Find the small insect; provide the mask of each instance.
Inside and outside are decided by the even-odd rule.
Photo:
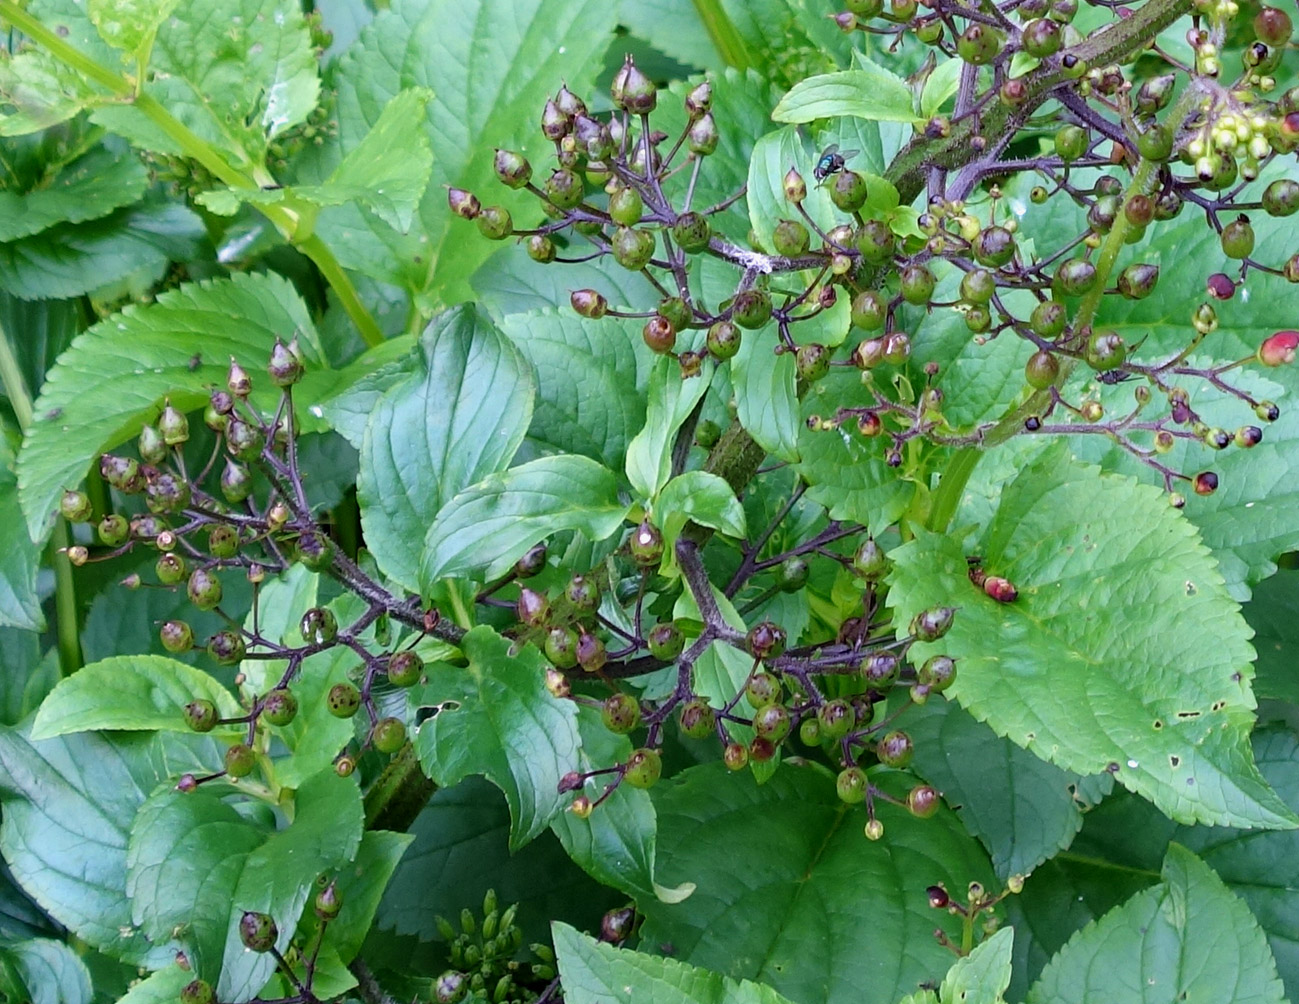
[[[1136,374],[1124,371],[1120,369],[1114,369],[1101,372],[1097,378],[1100,383],[1107,385],[1114,385],[1135,378]]]
[[[848,151],[841,153],[837,144],[832,144],[824,149],[813,172],[815,179],[822,183],[832,175],[843,170],[847,161],[859,154],[859,150]]]
[[[1008,580],[1000,576],[988,575],[982,568],[982,558],[978,556],[969,556],[966,561],[969,566],[969,578],[973,584],[991,598],[1000,603],[1012,603],[1018,598],[1018,588]]]

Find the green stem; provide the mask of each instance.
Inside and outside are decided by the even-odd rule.
[[[234,166],[219,151],[188,128],[151,95],[137,94],[134,82],[98,63],[72,46],[11,0],[0,0],[0,15],[51,52],[54,56],[92,81],[108,90],[114,97],[131,103],[167,136],[188,157],[196,161],[225,184],[234,189],[260,189],[260,185],[253,175]],[[283,206],[255,206],[277,229],[313,262],[333,289],[367,345],[374,347],[384,342],[383,333],[360,299],[351,281],[329,248],[316,236],[298,237],[298,217]]]
[[[933,495],[930,512],[925,525],[928,530],[940,532],[945,531],[955,514],[969,479],[982,456],[979,448],[969,447],[955,451],[942,474],[939,484]]]
[[[72,675],[83,663],[79,636],[78,613],[72,566],[63,554],[71,542],[66,521],[59,517],[54,526],[47,557],[55,575],[56,636],[62,676]],[[33,402],[7,333],[0,324],[0,379],[20,429],[25,432],[33,420]]]
[[[729,66],[734,67],[742,72],[756,64],[743,39],[725,11],[720,0],[694,0],[695,10],[709,37],[723,61]]]

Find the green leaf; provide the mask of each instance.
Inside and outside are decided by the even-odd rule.
[[[680,475],[667,483],[655,501],[654,515],[663,533],[666,548],[672,548],[688,522],[693,522],[719,530],[727,536],[743,540],[747,534],[744,511],[729,484],[718,475],[696,470]]]
[[[1011,962],[1014,934],[1012,928],[1003,928],[981,943],[968,955],[958,960],[949,970],[940,988],[940,996],[944,1004],[1002,1004],[1011,976]]]
[[[237,700],[219,682],[205,672],[163,656],[141,655],[107,659],[87,666],[61,681],[44,701],[32,725],[31,739],[40,740],[71,733],[95,730],[162,730],[189,731],[181,711],[188,702],[204,698],[214,703],[221,717],[237,717],[243,712]]]
[[[352,206],[323,211],[317,229],[345,265],[388,280],[435,291],[443,302],[460,302],[470,297],[469,278],[496,248],[445,211],[446,185],[480,192],[501,191],[492,169],[493,146],[517,150],[540,161],[545,143],[536,131],[537,98],[564,80],[579,94],[589,92],[616,21],[616,5],[595,0],[473,0],[468,4],[451,0],[397,0],[378,13],[336,65],[330,84],[337,90],[338,152],[351,151],[378,119],[389,100],[403,88],[425,87],[436,95],[419,124],[437,154],[420,209],[420,239],[394,243],[395,231],[367,210]],[[522,215],[532,196],[501,193],[508,207]],[[403,260],[395,262],[386,248],[392,246]]]
[[[24,999],[32,1004],[90,1004],[93,994],[90,974],[85,965],[67,944],[56,940],[40,938],[23,941],[0,948],[0,957],[16,971],[28,993]]]
[[[158,279],[171,261],[184,261],[196,257],[207,235],[200,218],[185,206],[153,199],[80,224],[59,223],[32,236],[0,244],[0,289],[23,299],[50,299],[74,297],[119,283],[137,281],[142,293]]]
[[[661,896],[670,900],[683,898],[694,888],[688,885],[674,890],[662,889],[654,880],[656,845],[656,814],[648,792],[625,784],[617,787],[587,819],[581,819],[569,812],[559,813],[550,826],[572,859],[596,880],[639,898]],[[580,757],[572,769],[588,772],[626,761],[633,748],[629,738],[608,732],[594,708],[580,707],[578,717],[581,746]],[[593,801],[602,796],[607,782],[596,776],[588,780],[585,792]]]
[[[427,668],[428,685],[421,691],[423,701],[441,709],[420,727],[415,743],[420,761],[430,779],[445,787],[472,775],[484,775],[505,793],[512,819],[510,847],[515,850],[542,832],[566,806],[567,800],[557,791],[561,776],[574,767],[580,743],[574,705],[551,696],[544,686],[545,659],[530,645],[511,655],[510,643],[485,626],[467,632],[460,645],[469,665],[463,668],[436,662]]]
[[[504,316],[500,328],[532,365],[537,387],[536,401],[528,436],[550,450],[585,455],[615,470],[623,465],[632,436],[646,423],[646,403],[643,391],[651,371],[651,356],[639,334],[636,322],[608,318],[598,321],[581,318],[568,311],[545,310]]]
[[[679,367],[665,356],[656,363],[649,376],[648,399],[644,425],[626,448],[626,474],[634,489],[646,499],[654,498],[670,478],[672,454],[677,432],[707,392],[714,371],[707,362],[699,376],[688,379],[681,378]]]
[[[749,164],[746,198],[751,226],[762,248],[772,249],[774,229],[782,220],[798,216],[784,195],[783,180],[790,168],[797,168],[809,189],[801,207],[822,231],[830,230],[838,221],[838,212],[834,207],[826,187],[816,184],[813,174],[820,153],[813,149],[800,131],[791,125],[761,137],[755,145]],[[745,333],[744,342],[749,341],[755,336]]]
[[[481,575],[489,579],[501,574],[533,545],[553,534],[569,530],[581,532],[591,542],[603,540],[619,530],[629,508],[618,501],[618,481],[613,473],[590,459],[573,455],[557,455],[538,459],[487,478],[456,496],[437,514],[425,538],[419,580],[425,593],[444,576]]]
[[[40,635],[34,631],[0,628],[0,664],[6,668],[0,678],[0,725],[16,725],[35,709],[60,678],[57,651],[51,648],[42,659]],[[0,924],[0,938],[4,937],[3,928]]]
[[[176,946],[169,935],[157,944],[152,942],[133,924],[126,892],[126,852],[129,827],[149,791],[185,772],[219,760],[218,745],[211,739],[160,733],[150,735],[81,733],[35,743],[21,730],[0,728],[0,785],[6,793],[3,824],[0,828],[0,851],[18,883],[47,913],[94,948],[133,964],[157,967],[172,961]]]
[[[417,342],[413,336],[399,336],[368,350],[346,369],[359,368],[354,379],[348,379],[342,389],[322,401],[322,416],[334,430],[359,452],[369,420],[379,401],[386,392],[411,376]]]
[[[425,330],[413,359],[409,378],[389,389],[375,405],[362,444],[357,491],[367,543],[384,574],[410,589],[417,588],[420,556],[414,544],[437,525],[435,518],[459,492],[506,468],[522,442],[532,415],[533,383],[526,362],[510,341],[471,306],[460,306],[438,316]]]
[[[775,354],[773,345],[756,332],[746,332],[739,351],[731,362],[731,378],[735,393],[739,420],[742,426],[763,449],[780,459],[791,462],[798,462],[799,405],[796,390],[796,364],[792,353]]]
[[[562,320],[576,323],[579,319],[570,312],[570,291],[579,288],[596,288],[613,304],[641,304],[653,302],[659,295],[641,273],[629,272],[605,256],[590,261],[567,264],[561,269],[531,259],[522,243],[506,242],[481,265],[470,280],[477,300],[509,334],[512,314],[557,310]],[[607,316],[596,324],[603,331],[624,327],[625,322]],[[626,325],[629,338],[643,344],[639,326]],[[526,346],[519,348],[527,354]]]
[[[771,115],[777,121],[791,123],[805,123],[813,120],[844,116],[876,121],[917,122],[911,90],[905,81],[888,70],[864,59],[857,59],[858,68],[810,77],[796,84],[781,100]]]
[[[1266,934],[1291,998],[1299,984],[1299,957],[1294,948],[1299,939],[1299,908],[1292,890],[1299,884],[1299,831],[1260,831],[1202,826],[1176,826],[1146,802],[1123,791],[1088,813],[1083,829],[1068,852],[1047,863],[1033,875],[1013,904],[1025,919],[1019,930],[1032,936],[1025,939],[1027,976],[1033,976],[1076,930],[1136,892],[1158,881],[1160,864],[1172,840],[1199,855],[1234,893],[1247,903]],[[1287,727],[1272,725],[1254,731],[1252,745],[1262,774],[1292,809],[1299,807],[1299,737]]]
[[[182,969],[177,965],[170,965],[155,972],[132,986],[129,992],[118,1000],[116,1004],[173,1004],[178,999],[180,991],[193,979],[193,973]]]
[[[930,701],[908,713],[898,722],[914,739],[916,751],[913,769],[941,791],[947,804],[953,807],[969,831],[987,846],[997,875],[1003,880],[1014,874],[1027,875],[1042,862],[1068,846],[1084,823],[1076,791],[1080,778],[1053,765],[992,732],[951,701]],[[1112,776],[1103,774],[1108,789]]]
[[[403,233],[409,231],[432,169],[432,153],[425,133],[410,128],[410,121],[421,117],[431,94],[426,88],[408,88],[395,96],[362,142],[349,153],[322,184],[288,186],[272,189],[224,188],[201,193],[196,200],[219,215],[234,215],[241,204],[266,205],[305,203],[315,207],[335,206],[350,203],[362,204],[391,227]]]
[[[955,95],[959,87],[959,79],[964,62],[958,59],[950,59],[940,62],[926,80],[920,98],[920,117],[927,119],[937,114],[947,99]]]
[[[552,918],[562,918],[583,926],[598,925],[603,911],[626,903],[626,895],[596,884],[571,861],[553,834],[547,832],[514,853],[509,849],[510,813],[502,794],[487,781],[472,777],[450,788],[437,789],[410,829],[416,839],[402,859],[382,899],[376,923],[379,930],[418,938],[425,943],[441,941],[435,917],[457,918],[464,907],[479,911],[486,891],[494,889],[501,904],[519,903],[517,920],[529,938],[544,939]]]
[[[137,201],[144,195],[148,184],[147,173],[139,157],[129,151],[112,151],[101,144],[59,171],[48,185],[23,193],[0,191],[0,242],[8,242],[35,234],[61,223],[78,223],[105,217],[114,210]]]
[[[37,575],[41,561],[41,548],[32,541],[22,514],[12,451],[6,442],[0,449],[0,627],[9,627],[32,631],[44,629],[45,624],[37,589]]]
[[[217,147],[238,166],[262,166],[269,142],[305,120],[316,105],[320,88],[316,61],[301,6],[291,0],[210,0],[202,5],[179,4],[157,31],[145,90],[201,139]],[[142,113],[126,104],[100,108],[93,118],[145,149],[166,154],[182,154],[175,141]]]
[[[948,694],[999,733],[1065,769],[1087,775],[1107,771],[1177,820],[1276,828],[1295,826],[1296,817],[1267,785],[1253,764],[1247,739],[1254,720],[1248,631],[1208,552],[1159,490],[1069,460],[1062,444],[1040,456],[1003,489],[997,514],[974,549],[990,574],[1004,575],[1019,588],[1015,603],[998,604],[970,585],[965,551],[954,538],[924,533],[889,554],[894,561],[889,600],[900,635],[919,610],[942,604],[960,608],[950,632],[938,642],[915,645],[913,658],[942,651],[958,660],[958,676]],[[1130,532],[1135,524],[1147,528],[1138,538]]]
[[[744,980],[737,980],[672,959],[616,948],[581,933],[569,925],[555,922],[552,932],[558,967],[566,1000],[574,1004],[611,1004],[615,1002],[665,1004],[789,1004],[788,1000],[770,987]]]
[[[929,907],[924,888],[939,882],[956,891],[971,881],[994,882],[982,850],[947,810],[921,822],[899,807],[876,802],[885,831],[883,839],[874,843],[863,837],[864,814],[836,798],[834,776],[823,768],[783,766],[760,787],[714,763],[691,768],[652,789],[659,820],[658,869],[662,882],[689,880],[698,884],[695,894],[676,906],[641,899],[637,905],[646,916],[642,944],[672,943],[676,959],[736,978],[756,979],[805,1004],[891,1004],[922,981],[941,979],[952,956],[929,934],[937,925],[959,942],[959,922]],[[900,792],[906,775],[875,772],[872,779]]]
[[[76,339],[50,372],[35,405],[35,417],[18,458],[19,493],[32,537],[44,541],[61,492],[80,483],[94,457],[136,435],[142,425],[158,416],[165,396],[184,411],[205,406],[210,386],[224,384],[230,356],[237,356],[251,372],[266,357],[277,336],[287,341],[297,332],[309,357],[318,352],[311,316],[287,279],[263,273],[186,285],[162,294],[149,306],[131,307],[100,322]],[[275,400],[263,390],[262,403]],[[194,366],[197,344],[199,364]]]
[[[361,841],[363,816],[357,783],[327,770],[306,781],[294,794],[292,824],[277,832],[266,832],[205,787],[181,797],[168,788],[155,793],[142,807],[133,825],[128,856],[128,889],[135,921],[156,938],[178,929],[197,974],[213,983],[220,999],[249,999],[267,982],[276,965],[272,956],[246,951],[239,938],[238,921],[244,910],[270,913],[279,930],[278,949],[285,951],[318,875],[353,861]]]
[[[1229,891],[1209,867],[1183,847],[1173,843],[1164,862],[1161,885],[1141,893],[1074,936],[1050,964],[1028,994],[1028,1004],[1105,1000],[1114,1004],[1175,1000],[1233,1001],[1237,1004],[1278,1004],[1285,998],[1274,961],[1259,926],[1246,905]]]
[[[840,407],[868,406],[876,399],[861,383],[856,372],[837,370],[808,389],[801,404],[802,421],[798,425],[798,474],[809,484],[809,498],[825,506],[830,518],[867,525],[873,534],[879,534],[898,520],[915,495],[915,487],[886,464],[885,455],[889,447],[883,436],[872,439],[861,436],[850,421],[837,429],[815,430],[808,428],[807,420],[814,415],[829,417]]]
[[[178,6],[178,0],[87,0],[86,11],[104,41],[130,55],[142,54],[147,51],[156,31]]]
[[[71,119],[93,101],[96,92],[80,74],[44,50],[39,49],[6,56],[0,64],[0,136],[19,136],[36,132]]]
[[[1283,700],[1293,704],[1299,703],[1299,668],[1294,657],[1299,650],[1299,572],[1287,569],[1263,581],[1254,590],[1252,599],[1243,607],[1243,612],[1254,633],[1253,644],[1257,652],[1255,692],[1258,697]]]

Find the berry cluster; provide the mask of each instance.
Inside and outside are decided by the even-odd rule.
[[[184,775],[177,786],[185,792],[216,778],[240,779],[254,773],[267,740],[266,728],[290,726],[300,712],[292,685],[308,657],[339,647],[355,655],[351,678],[333,685],[325,699],[329,714],[349,719],[365,708],[368,721],[334,763],[339,774],[350,775],[365,748],[392,755],[406,746],[407,728],[402,718],[380,715],[375,698],[379,683],[405,689],[422,679],[423,661],[414,647],[425,634],[447,634],[435,612],[426,614],[416,600],[392,596],[340,550],[311,511],[299,467],[292,390],[305,366],[296,340],[275,343],[265,369],[280,394],[274,411],[265,414],[254,402],[252,377],[232,359],[225,387],[213,390],[202,420],[211,445],[195,470],[189,419],[168,401],[154,424],[144,426],[135,445],[138,457],[105,454],[99,472],[125,509],[96,516],[89,496],[79,491],[64,492],[60,512],[73,523],[94,522],[102,551],[77,543],[66,552],[73,565],[119,557],[143,547],[156,552],[153,582],[134,572],[122,582],[128,588],[182,589],[195,610],[216,613],[227,625],[200,642],[187,619],[168,619],[158,628],[161,645],[178,655],[202,644],[215,664],[232,667],[248,661],[283,661],[284,673],[263,693],[246,693],[243,714],[223,719],[211,699],[197,698],[180,710],[191,730],[206,734],[221,725],[246,725],[244,738],[227,748],[223,768],[204,776]],[[295,564],[331,575],[367,603],[363,612],[344,625],[329,605],[306,610],[299,623],[300,645],[284,644],[260,631],[256,603],[250,624],[241,623],[223,610],[224,580],[240,574],[255,588]],[[400,641],[393,641],[393,622],[414,630]]]
[[[535,961],[524,962],[515,958],[523,942],[523,931],[515,922],[516,904],[499,910],[495,890],[489,890],[484,899],[481,920],[466,908],[461,913],[459,931],[442,916],[436,918],[437,927],[448,945],[448,956],[452,967],[434,981],[431,998],[439,1004],[473,1003],[478,1004],[521,1004],[550,998],[558,988],[553,950],[543,943],[528,946]]]

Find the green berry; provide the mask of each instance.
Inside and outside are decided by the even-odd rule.
[[[756,710],[772,705],[779,701],[782,695],[782,687],[778,678],[772,674],[764,671],[753,673],[746,683],[745,694],[747,702]]]
[[[660,660],[669,661],[676,659],[684,648],[684,636],[680,627],[674,622],[664,622],[654,626],[650,631],[647,637],[647,644],[651,655]]]
[[[827,702],[820,707],[817,716],[822,737],[826,739],[837,740],[847,734],[855,723],[856,716],[850,702],[843,699],[836,699]]]
[[[186,622],[177,620],[170,620],[165,622],[160,626],[159,633],[160,641],[165,650],[173,654],[178,654],[188,651],[192,648],[194,639],[192,628]]]
[[[880,220],[867,219],[856,234],[856,246],[861,255],[869,262],[880,262],[892,255],[896,245],[896,237],[887,224]]]
[[[749,757],[748,749],[744,745],[732,742],[727,744],[723,751],[723,762],[728,770],[735,771],[742,769],[747,765]]]
[[[863,769],[853,766],[845,769],[839,773],[836,782],[836,790],[839,798],[847,804],[859,804],[864,801],[869,786],[868,777]]]
[[[1068,311],[1064,304],[1056,300],[1047,300],[1037,305],[1030,316],[1030,325],[1035,333],[1044,338],[1054,338],[1063,332],[1068,322]]]
[[[790,257],[796,257],[806,253],[810,245],[810,234],[806,226],[800,222],[792,220],[781,220],[773,231],[772,246],[778,254]]]
[[[361,695],[359,691],[352,683],[343,682],[334,685],[328,693],[326,701],[328,712],[336,718],[349,718],[355,715],[361,706]]]
[[[201,979],[195,979],[182,988],[180,995],[180,1004],[214,1004],[215,996],[212,986],[207,982]]]
[[[806,560],[797,556],[793,556],[782,562],[777,573],[777,583],[782,592],[796,592],[806,584],[809,576],[809,566]]]
[[[917,678],[919,682],[927,686],[932,692],[941,692],[947,689],[955,678],[956,668],[954,660],[945,655],[933,655],[920,668],[917,672]]]
[[[671,321],[656,313],[645,322],[642,332],[644,342],[654,353],[663,354],[671,352],[675,345],[677,334],[676,330]]]
[[[928,303],[933,293],[936,283],[936,278],[931,270],[925,265],[911,265],[902,269],[899,274],[901,292],[904,299],[914,305],[924,305]]]
[[[919,640],[928,642],[937,640],[945,635],[952,625],[955,612],[954,608],[948,607],[935,607],[920,612],[913,619],[910,626],[911,633]]]
[[[256,766],[256,754],[247,744],[239,743],[230,747],[226,752],[224,760],[225,770],[230,777],[241,778],[250,774]]]
[[[883,327],[887,319],[888,305],[887,299],[876,290],[864,290],[852,300],[850,317],[853,325],[866,331],[874,331]]]
[[[584,631],[579,634],[576,655],[578,664],[584,672],[592,673],[597,672],[602,668],[607,660],[606,646],[602,640],[589,632]],[[555,696],[567,696],[567,694],[561,694]]]
[[[216,726],[219,716],[214,703],[205,699],[198,699],[184,706],[184,716],[189,729],[199,733],[208,733]]]
[[[610,198],[608,212],[613,221],[622,226],[630,227],[640,222],[643,214],[643,202],[639,193],[635,188],[625,187],[615,192]]]
[[[532,168],[526,158],[515,152],[506,150],[496,149],[493,164],[494,171],[498,179],[509,188],[516,189],[522,188],[530,181],[532,174]]]
[[[738,327],[730,321],[723,320],[714,323],[709,329],[706,340],[706,344],[710,353],[719,360],[726,360],[732,358],[738,353],[741,343],[741,333]]]
[[[853,562],[853,568],[860,577],[869,581],[877,581],[883,577],[888,570],[889,564],[888,559],[884,551],[873,538],[867,538],[858,548],[854,555]]]
[[[975,65],[983,65],[989,63],[1000,53],[1004,41],[1000,33],[991,27],[980,23],[975,23],[968,26],[957,40],[957,54],[964,62]]]
[[[295,697],[287,688],[277,688],[268,692],[262,702],[262,714],[270,724],[277,726],[287,726],[297,717],[298,703]]]
[[[286,345],[283,341],[277,338],[272,348],[268,364],[268,373],[275,386],[282,388],[290,386],[298,382],[302,375],[304,367],[297,345],[296,339],[291,343]]]
[[[900,730],[894,730],[883,736],[877,744],[876,755],[880,762],[890,767],[899,768],[907,766],[913,757],[914,749],[913,742],[908,734]]]
[[[265,913],[244,912],[239,923],[239,938],[246,948],[254,952],[263,953],[273,948],[278,937],[278,929],[272,917]]]
[[[482,235],[489,240],[502,240],[513,233],[513,224],[511,215],[505,208],[498,206],[490,206],[482,208],[474,219]]]
[[[389,682],[394,686],[403,687],[408,687],[417,683],[423,671],[424,664],[422,658],[412,650],[404,650],[392,654],[388,660],[386,671]]]
[[[319,920],[326,921],[335,919],[340,912],[343,904],[342,894],[338,889],[336,883],[331,881],[315,896],[314,911]]]
[[[170,446],[182,445],[189,439],[189,432],[188,421],[184,414],[174,408],[168,399],[158,421],[158,430],[165,445]]]
[[[907,806],[911,813],[919,818],[928,818],[938,811],[940,803],[940,796],[936,789],[927,785],[920,785],[911,789],[907,797]]]
[[[961,297],[968,302],[975,304],[984,304],[989,303],[996,290],[996,280],[992,273],[985,269],[974,269],[963,276],[960,286]]]
[[[845,212],[855,212],[863,206],[868,195],[866,182],[862,175],[850,170],[843,170],[836,173],[830,188],[830,197],[835,206]]]
[[[1227,257],[1240,260],[1246,258],[1252,253],[1255,243],[1255,237],[1253,229],[1246,216],[1241,215],[1238,219],[1226,225],[1221,233],[1221,244],[1223,252]]]
[[[662,556],[664,544],[661,532],[649,521],[643,521],[632,533],[629,544],[630,551],[634,561],[639,565],[646,568],[657,566]]]
[[[578,638],[577,633],[573,628],[563,625],[555,625],[548,630],[544,644],[544,651],[547,658],[557,669],[570,669],[577,665],[577,650]]]
[[[1054,54],[1062,45],[1063,38],[1058,22],[1043,18],[1028,22],[1022,29],[1022,40],[1025,51],[1036,58],[1045,58]]]
[[[973,251],[976,259],[981,264],[993,267],[999,267],[1010,262],[1014,256],[1015,248],[1014,235],[1004,227],[992,226],[982,230],[973,243]]]
[[[771,318],[772,304],[770,295],[767,291],[759,289],[746,289],[737,294],[732,302],[732,320],[742,328],[755,329],[762,327]]]
[[[1289,179],[1279,179],[1269,184],[1262,194],[1262,206],[1269,215],[1275,217],[1287,217],[1299,210],[1299,182]]]
[[[106,546],[113,547],[119,546],[127,540],[130,528],[129,523],[125,517],[119,514],[108,514],[99,522],[97,530],[100,541]]]
[[[809,717],[802,720],[799,729],[799,739],[806,746],[816,746],[820,744],[823,738],[822,731],[819,721],[815,718]]]
[[[406,741],[406,726],[401,720],[394,717],[387,717],[379,720],[375,725],[372,736],[373,745],[378,752],[386,754],[393,754],[399,751],[404,745]]]
[[[1063,262],[1057,269],[1053,279],[1053,288],[1058,288],[1063,294],[1073,296],[1083,295],[1091,290],[1098,280],[1097,270],[1093,264],[1082,259],[1071,259]]]
[[[89,498],[85,493],[78,491],[64,491],[60,501],[60,514],[71,523],[83,523],[89,520],[93,512],[93,508]]]
[[[698,253],[707,249],[711,236],[711,228],[706,217],[696,212],[688,212],[680,216],[672,228],[672,235],[677,244],[688,253]]]
[[[1025,367],[1025,378],[1030,386],[1038,390],[1044,390],[1053,385],[1058,376],[1060,367],[1057,359],[1053,354],[1044,350],[1040,350],[1031,355]]]
[[[773,743],[780,743],[789,733],[791,726],[790,716],[786,708],[782,704],[772,703],[755,711],[752,722],[755,733],[759,736],[767,739]]]
[[[208,551],[215,557],[223,559],[233,557],[238,551],[240,544],[240,536],[238,530],[227,524],[215,524],[208,530]]]
[[[707,702],[701,699],[693,699],[683,705],[679,713],[679,722],[682,733],[694,739],[704,739],[713,733],[716,723],[715,712]]]
[[[662,772],[661,755],[656,749],[640,748],[633,752],[624,767],[623,780],[634,788],[643,789],[649,788],[659,780]]]
[[[602,721],[608,730],[616,734],[627,734],[636,728],[640,721],[641,713],[639,702],[629,694],[615,693],[604,701],[601,710]]]
[[[799,347],[796,353],[796,366],[798,377],[808,383],[817,382],[828,374],[830,368],[831,352],[823,345],[815,343],[810,343]]]
[[[632,271],[640,271],[649,263],[653,256],[655,248],[655,238],[653,232],[648,230],[638,230],[627,227],[619,227],[615,232],[610,242],[615,261],[622,267]]]
[[[161,555],[155,564],[155,571],[160,583],[164,585],[174,585],[183,579],[186,574],[186,565],[184,559],[174,552],[169,552]]]
[[[245,654],[245,643],[243,637],[234,630],[224,630],[216,633],[209,638],[207,649],[209,656],[220,665],[234,665],[241,661]]]
[[[1116,332],[1095,331],[1090,338],[1085,353],[1086,362],[1095,370],[1102,372],[1117,368],[1126,360],[1127,350],[1123,339]]]
[[[1054,139],[1054,144],[1057,155],[1067,163],[1080,159],[1086,153],[1088,142],[1087,132],[1079,126],[1067,125],[1060,128],[1056,133]]]
[[[338,625],[336,617],[332,611],[324,607],[313,607],[306,611],[300,621],[300,633],[306,642],[317,645],[326,644],[335,640],[338,632]]]

